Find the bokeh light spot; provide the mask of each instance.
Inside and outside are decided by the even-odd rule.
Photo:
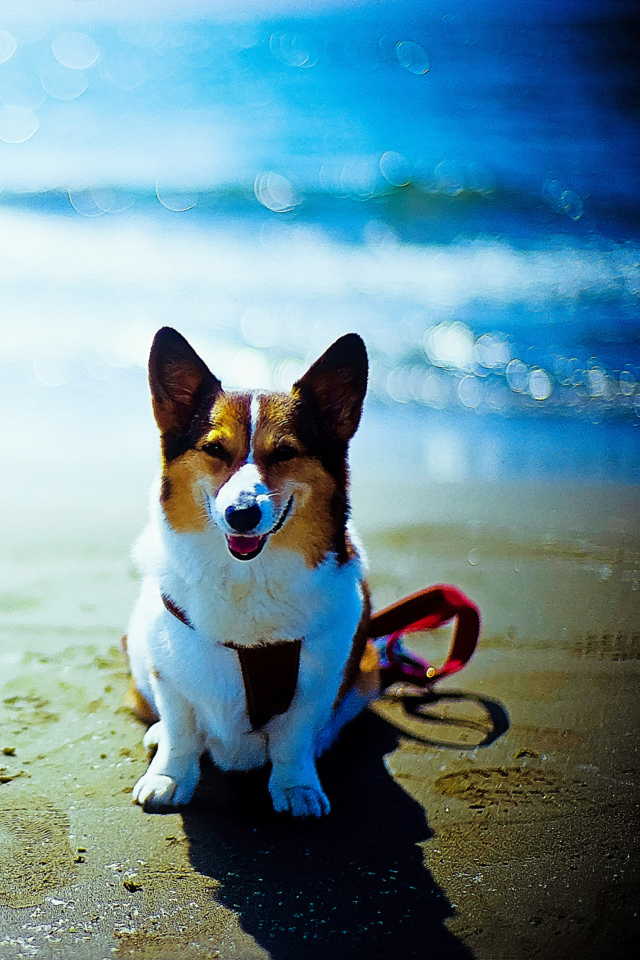
[[[299,360],[293,358],[289,358],[279,363],[274,371],[274,389],[289,392],[295,382],[301,378],[306,370],[306,364]]]
[[[506,377],[510,388],[513,392],[520,393],[526,393],[528,382],[528,366],[519,359],[514,359],[507,364],[506,371]]]
[[[630,370],[624,370],[620,372],[619,381],[619,386],[620,392],[623,396],[628,397],[633,396],[637,387],[636,379]]]
[[[4,63],[12,57],[17,48],[17,43],[12,34],[5,30],[0,30],[0,63]]]
[[[595,398],[609,399],[611,395],[611,387],[609,379],[605,370],[599,366],[593,366],[588,369],[587,374],[587,380],[591,396]]]
[[[47,94],[43,89],[38,72],[30,69],[17,58],[0,69],[0,101],[10,107],[23,107],[33,111],[37,110],[47,98]]]
[[[108,84],[118,90],[125,92],[131,91],[142,85],[147,79],[147,70],[141,60],[121,51],[112,51],[100,59],[99,72],[102,79]]]
[[[156,195],[159,202],[167,209],[173,212],[185,212],[195,207],[198,202],[198,194],[192,191],[178,190],[173,187],[163,184],[158,180],[156,183]]]
[[[73,378],[75,370],[74,366],[70,360],[53,356],[42,356],[44,357],[35,358],[32,362],[33,371],[38,380],[44,385],[52,387],[58,387],[67,383]]]
[[[300,202],[290,181],[286,178],[274,172],[259,174],[254,183],[254,192],[257,199],[264,207],[278,213],[288,212],[295,208]]]
[[[411,180],[410,166],[407,160],[400,154],[393,151],[386,151],[380,158],[379,164],[382,175],[393,186],[400,187],[408,185]]]
[[[424,451],[428,475],[432,481],[445,483],[460,482],[466,480],[469,470],[469,455],[462,435],[451,429],[434,429],[425,440]]]
[[[319,54],[311,40],[303,34],[279,33],[273,33],[269,40],[269,48],[274,57],[289,66],[301,68],[309,68],[318,63]]]
[[[16,144],[26,142],[36,133],[39,127],[39,121],[36,115],[27,107],[8,105],[2,105],[0,109],[0,140],[6,143]]]
[[[476,161],[472,161],[466,165],[465,186],[470,190],[484,196],[490,196],[495,190],[495,182],[494,177],[491,172],[483,163]]]
[[[415,75],[424,75],[429,71],[430,65],[427,53],[421,45],[413,41],[402,41],[396,44],[395,50],[397,59],[402,66],[411,73]]]
[[[434,370],[430,370],[424,378],[422,385],[422,394],[421,399],[426,404],[437,409],[445,407],[449,401],[451,391],[449,379],[451,379],[444,374]]]
[[[130,208],[135,201],[135,197],[128,192],[108,187],[94,187],[91,190],[91,196],[96,205],[101,208],[104,212],[117,213],[122,212]]]
[[[75,70],[81,70],[86,69],[96,62],[100,54],[100,50],[94,40],[85,33],[61,33],[52,41],[51,48],[56,59],[62,66]]]
[[[351,160],[343,166],[340,176],[340,190],[343,195],[360,199],[367,199],[375,195],[381,182],[379,160],[366,157],[359,157]]]
[[[388,373],[386,381],[386,390],[391,399],[399,403],[407,403],[411,398],[410,388],[406,369],[401,366],[397,366]]]
[[[89,85],[86,76],[83,71],[73,70],[63,66],[57,62],[52,62],[43,67],[40,73],[40,78],[43,89],[53,98],[62,101],[68,101],[76,99],[86,91]]]
[[[528,380],[528,391],[532,398],[538,401],[543,401],[549,398],[553,391],[553,387],[551,379],[548,373],[543,368],[535,368],[529,373]]]
[[[257,306],[250,306],[243,312],[240,323],[241,334],[245,343],[249,346],[261,349],[265,349],[272,346],[276,338],[278,330],[278,325],[273,313],[265,307]]]
[[[397,245],[399,241],[398,235],[391,225],[379,220],[370,220],[365,224],[362,234],[363,241],[367,244],[373,247],[386,247]]]
[[[560,200],[560,206],[569,218],[575,221],[579,220],[582,216],[584,211],[582,199],[573,191],[569,190],[564,190],[561,195]]]
[[[272,389],[272,377],[270,365],[262,352],[248,347],[238,351],[233,361],[232,372],[233,386],[242,389]]]
[[[478,362],[482,367],[491,370],[505,368],[511,359],[511,350],[507,341],[503,338],[495,334],[485,334],[478,339],[475,345],[475,355]]]
[[[545,179],[543,185],[542,194],[548,205],[558,213],[563,213],[576,222],[582,217],[584,210],[583,200],[576,192],[569,188],[563,180],[554,173],[549,173]]]
[[[475,409],[480,406],[483,398],[482,382],[474,376],[469,375],[462,378],[459,383],[457,391],[459,399],[464,406],[471,409]]]
[[[71,204],[76,211],[84,217],[93,218],[101,216],[106,212],[96,201],[90,189],[73,189],[69,191],[69,199]]]
[[[459,321],[451,323],[441,323],[428,330],[425,339],[425,349],[431,363],[440,367],[446,367],[463,370],[468,368],[472,365],[474,358],[475,337],[467,325]]]
[[[159,23],[151,21],[133,21],[124,23],[119,27],[118,32],[121,38],[130,45],[142,49],[148,49],[157,45],[163,38],[163,30]]]
[[[457,160],[442,160],[435,166],[434,173],[434,184],[436,192],[451,196],[458,196],[464,191],[465,181],[465,172],[463,167]]]

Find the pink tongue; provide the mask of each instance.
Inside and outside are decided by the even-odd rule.
[[[228,543],[230,549],[236,553],[243,555],[248,554],[257,549],[263,537],[257,536],[239,536],[231,535],[227,537]]]

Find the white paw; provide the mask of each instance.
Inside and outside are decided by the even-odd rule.
[[[133,801],[149,809],[172,806],[176,803],[177,784],[170,776],[146,772],[138,781],[133,790]]]
[[[155,723],[148,729],[143,738],[143,745],[148,752],[150,752],[158,746],[162,732],[162,725],[161,720]]]
[[[296,817],[320,817],[330,812],[330,802],[322,790],[305,786],[297,786],[282,788],[270,784],[270,791],[275,812],[287,812]]]
[[[133,801],[149,810],[154,810],[186,804],[191,800],[198,781],[198,775],[185,778],[178,783],[170,775],[154,773],[148,770],[138,781],[133,790]]]

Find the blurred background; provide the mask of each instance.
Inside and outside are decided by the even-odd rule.
[[[504,483],[637,484],[639,479],[640,369],[637,310],[640,291],[638,32],[635,5],[624,0],[396,0],[318,0],[15,2],[0,1],[0,484],[6,523],[77,513],[140,513],[157,454],[146,383],[146,361],[153,332],[164,323],[179,328],[228,387],[286,388],[335,337],[352,329],[365,337],[372,366],[370,394],[352,458],[357,471],[427,484]]]

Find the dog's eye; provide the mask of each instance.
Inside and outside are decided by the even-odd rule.
[[[269,456],[269,461],[273,464],[283,463],[292,459],[298,456],[298,452],[294,447],[289,444],[282,444],[273,450]]]
[[[232,457],[230,454],[219,441],[214,441],[203,444],[201,450],[208,455],[223,462],[227,465],[231,463]]]

